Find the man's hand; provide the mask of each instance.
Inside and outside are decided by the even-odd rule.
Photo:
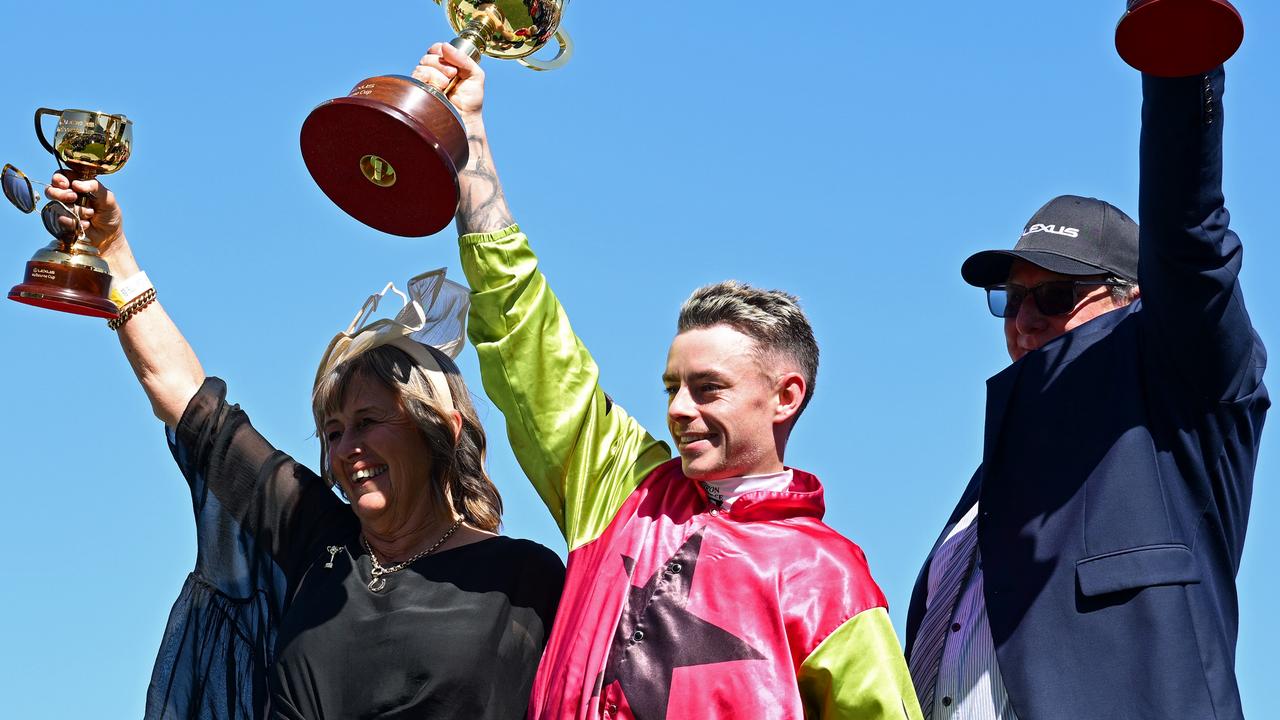
[[[79,208],[81,228],[89,243],[98,248],[115,275],[127,277],[137,272],[138,268],[124,235],[122,225],[122,214],[114,193],[104,186],[97,180],[69,180],[63,173],[56,173],[45,192],[49,198],[71,206],[82,196],[91,197],[91,206]],[[71,230],[75,221],[69,218],[61,218],[59,223]]]
[[[469,132],[479,126],[482,115],[484,92],[484,73],[479,64],[461,51],[447,43],[436,43],[428,50],[412,73],[413,77],[442,91],[449,87],[448,97],[465,121]]]
[[[413,73],[413,77],[441,90],[449,87],[448,97],[464,120],[467,132],[470,158],[467,165],[459,174],[460,201],[456,217],[459,234],[495,232],[514,224],[495,169],[483,123],[484,74],[477,63],[464,53],[447,43],[437,43],[430,48]]]

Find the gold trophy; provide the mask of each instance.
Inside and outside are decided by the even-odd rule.
[[[90,244],[76,222],[74,230],[66,230],[56,223],[57,212],[49,213],[47,207],[44,215],[46,228],[55,237],[51,243],[37,252],[27,264],[23,281],[8,292],[10,300],[60,311],[103,318],[117,317],[117,308],[109,298],[112,277],[97,248]],[[86,180],[118,171],[128,161],[132,146],[131,123],[125,116],[71,109],[62,111],[40,108],[35,115],[36,134],[40,142],[59,162],[60,169],[73,180]],[[27,213],[34,208],[35,195],[25,177],[10,167],[5,168],[5,195]],[[59,117],[52,145],[46,137],[41,122],[45,115]],[[18,179],[25,181],[26,197],[18,199]],[[91,197],[80,197],[76,204],[82,208],[91,205]]]
[[[467,164],[469,149],[463,122],[443,91],[404,75],[384,75],[361,80],[348,96],[323,102],[310,113],[301,128],[301,149],[307,168],[324,193],[345,212],[365,224],[391,234],[414,237],[434,234],[448,225],[456,211],[459,198],[457,174]],[[478,60],[481,55],[514,60],[536,71],[562,67],[572,54],[572,43],[560,24],[567,0],[443,0],[447,18],[458,35],[450,44]],[[546,62],[530,57],[554,38],[560,51]]]

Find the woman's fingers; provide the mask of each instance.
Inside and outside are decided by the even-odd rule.
[[[101,187],[99,181],[94,180],[78,180],[71,183],[71,188],[81,195],[97,195]]]
[[[56,200],[66,203],[72,203],[76,201],[78,197],[75,191],[68,189],[61,189],[51,185],[45,188],[45,194],[49,199]]]

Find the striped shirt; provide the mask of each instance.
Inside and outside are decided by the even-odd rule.
[[[951,631],[945,641],[937,683],[932,716],[935,720],[1017,720],[1001,677],[990,629],[983,591],[982,559],[979,553],[970,576],[962,588],[952,620]],[[932,597],[955,546],[958,534],[977,520],[978,506],[976,502],[956,525],[935,554],[929,570],[928,593]]]

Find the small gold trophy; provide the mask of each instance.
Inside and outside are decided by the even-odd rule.
[[[42,214],[46,227],[55,239],[37,252],[27,264],[23,281],[8,292],[10,300],[70,313],[106,318],[117,317],[117,308],[109,298],[112,277],[97,248],[90,244],[76,222],[74,230],[65,230],[56,221],[58,203],[51,203]],[[128,161],[132,146],[131,123],[125,116],[73,109],[58,111],[40,107],[35,114],[36,133],[40,142],[59,162],[59,168],[73,180],[86,180],[118,171]],[[14,168],[6,165],[4,181],[6,196],[24,212],[32,212],[35,204],[35,194],[28,179]],[[46,137],[40,121],[46,115],[59,117],[52,145]],[[91,197],[80,197],[76,204],[82,207],[90,206]]]
[[[443,91],[404,75],[385,75],[361,80],[348,96],[323,102],[309,114],[301,130],[301,149],[307,168],[324,193],[345,212],[365,224],[391,234],[416,237],[434,234],[448,225],[456,211],[459,198],[457,174],[467,163],[469,151],[463,122]],[[560,24],[567,0],[434,0],[444,4],[447,18],[458,35],[450,44],[478,60],[481,55],[514,60],[534,70],[550,70],[564,65],[572,53],[572,43]],[[546,62],[530,57],[554,38],[560,47],[556,56]]]

